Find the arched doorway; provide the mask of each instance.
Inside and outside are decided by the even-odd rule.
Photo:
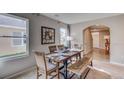
[[[88,27],[83,30],[83,44],[84,54],[91,54],[92,52],[94,59],[102,61],[106,61],[109,62],[110,56],[110,28],[104,25],[92,25]]]

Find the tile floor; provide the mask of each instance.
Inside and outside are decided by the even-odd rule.
[[[94,49],[93,56],[93,66],[99,69],[101,69],[109,73],[113,79],[124,79],[124,65],[117,64],[113,64],[109,62],[109,55],[105,55],[104,53],[105,52],[98,49]],[[16,77],[13,78],[15,79],[36,79],[36,68],[33,68],[32,70]],[[43,77],[45,76],[41,76],[41,79],[45,78]],[[75,77],[72,78],[75,79],[76,79],[76,75]],[[62,76],[59,77],[64,78]],[[92,78],[92,77],[93,76],[89,77]]]

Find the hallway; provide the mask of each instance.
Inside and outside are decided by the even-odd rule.
[[[104,50],[98,49],[99,48],[94,48],[93,51],[93,67],[97,68],[97,69],[101,70],[110,74],[112,79],[123,79],[124,77],[124,65],[123,64],[119,64],[110,62],[110,58],[109,55],[106,55]],[[100,73],[95,73],[95,75],[91,72],[88,73],[91,74],[86,77],[89,78],[95,78],[99,77]],[[104,80],[104,77],[103,78]]]
[[[110,58],[109,54],[105,54],[105,50],[103,49],[94,48],[93,51],[93,59],[98,61],[101,62],[110,62]]]

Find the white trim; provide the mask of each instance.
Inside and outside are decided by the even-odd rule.
[[[5,15],[6,16],[15,18],[20,19],[26,21],[26,23],[29,22],[29,19],[21,17],[15,15],[4,13],[0,13],[0,15]],[[0,25],[0,26],[12,28],[21,29],[25,29],[22,27],[11,26],[1,25]]]
[[[3,77],[3,79],[10,79],[22,74],[35,69],[35,65],[32,66],[27,68],[13,74]]]
[[[25,54],[21,54],[19,55],[6,57],[0,58],[0,62],[3,62],[13,60],[22,58],[27,57],[30,55],[26,52]]]
[[[15,18],[27,21],[30,21],[26,18],[20,17],[15,15],[4,13],[0,13],[0,15],[5,15],[6,16]]]
[[[12,28],[16,29],[27,30],[23,27],[12,26],[6,25],[1,25],[0,23],[0,27],[8,28]]]

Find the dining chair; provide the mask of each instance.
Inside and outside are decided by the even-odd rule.
[[[79,60],[73,64],[68,67],[68,71],[73,73],[73,75],[69,78],[71,78],[75,75],[79,76],[77,77],[80,78],[82,77],[82,75],[86,75],[87,74],[89,70],[86,71],[88,65],[91,65],[92,61],[92,56],[90,57],[84,57]],[[85,73],[84,74],[84,72],[85,72]]]
[[[80,54],[75,56],[72,58],[71,59],[71,64],[72,64],[78,61],[82,58],[84,57],[84,50],[82,49],[80,49]]]
[[[41,74],[45,74],[45,77],[47,80],[48,76],[52,76],[53,79],[56,75],[57,77],[56,68],[57,70],[57,66],[48,62],[47,60],[46,62],[45,53],[36,51],[34,51],[35,60],[36,60],[37,74],[37,79],[41,76],[43,75]]]
[[[107,72],[101,69],[96,68],[94,67],[88,66],[89,70],[90,69],[87,75],[86,77],[85,75],[85,79],[111,79],[112,78],[110,74],[110,73]]]
[[[83,54],[84,55],[80,57],[86,57],[90,58],[90,56],[93,60],[93,51],[89,52],[91,53]],[[91,62],[91,66],[93,66],[93,62]]]
[[[56,45],[52,45],[54,46],[49,46],[49,49],[50,53],[54,53],[58,50],[57,49]]]
[[[64,50],[64,45],[58,45],[57,48],[58,46],[58,50]]]
[[[79,44],[74,44],[74,48],[79,49],[80,49],[79,46]]]

